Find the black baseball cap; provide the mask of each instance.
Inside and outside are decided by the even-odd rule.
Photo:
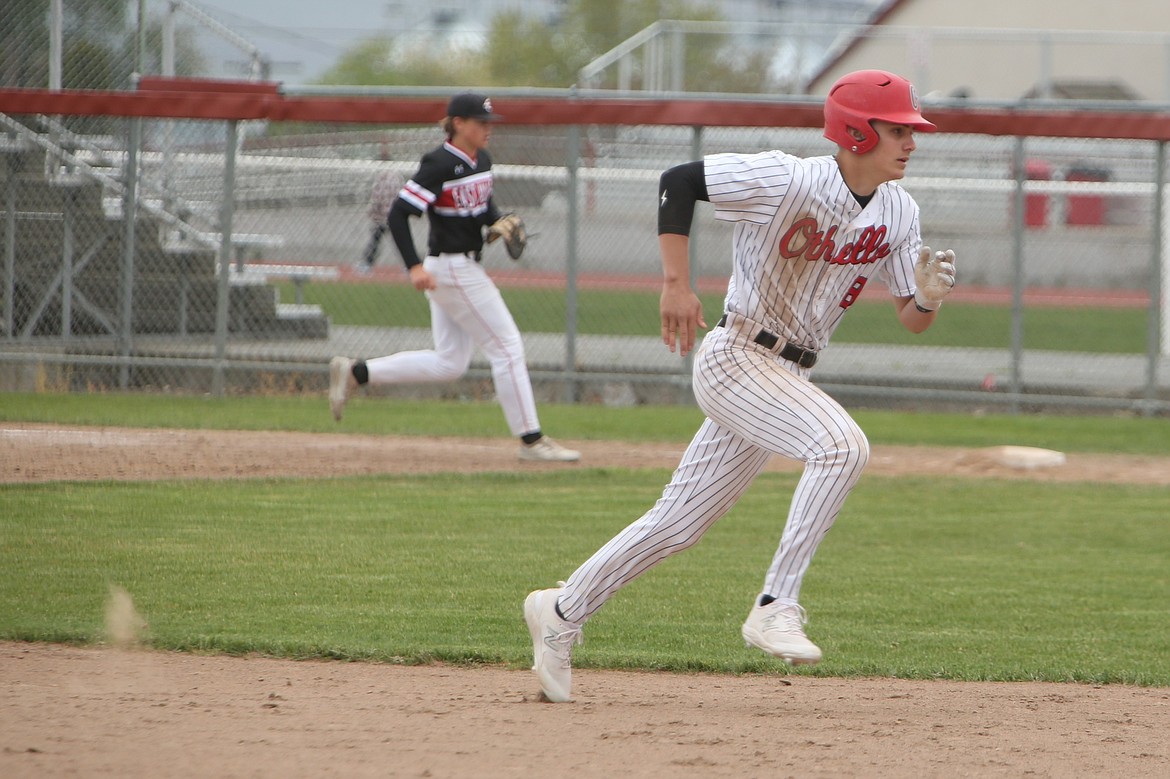
[[[491,122],[500,120],[504,117],[492,112],[491,99],[481,94],[470,92],[457,94],[449,100],[447,111],[447,116],[452,117],[468,118]]]

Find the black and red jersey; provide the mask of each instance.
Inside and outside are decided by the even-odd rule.
[[[483,227],[499,219],[500,213],[492,200],[493,180],[491,158],[487,151],[481,149],[474,159],[450,143],[446,142],[423,156],[418,171],[407,183],[399,194],[399,201],[407,206],[407,214],[416,216],[427,212],[429,223],[428,254],[479,252],[483,245]],[[415,264],[409,254],[404,250],[404,258],[408,267]]]

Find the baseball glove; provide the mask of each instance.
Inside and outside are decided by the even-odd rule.
[[[521,217],[513,212],[504,215],[489,227],[486,242],[490,244],[500,237],[503,241],[506,251],[513,260],[519,260],[527,244],[528,237],[526,227]]]

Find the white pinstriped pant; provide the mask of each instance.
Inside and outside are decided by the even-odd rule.
[[[565,618],[578,624],[589,618],[619,589],[667,557],[691,546],[735,504],[774,453],[805,462],[805,468],[794,493],[780,544],[765,577],[762,592],[779,599],[798,600],[801,582],[819,543],[835,521],[846,498],[858,480],[870,454],[865,434],[838,403],[807,380],[808,370],[780,358],[731,328],[716,327],[708,333],[694,358],[693,387],[698,404],[708,417],[692,440],[672,478],[653,508],[607,543],[571,575],[558,602]]]
[[[427,291],[435,349],[403,352],[368,360],[369,382],[379,384],[433,383],[457,380],[465,374],[472,359],[474,347],[478,346],[489,362],[497,397],[513,437],[537,431],[540,427],[521,335],[498,289],[479,263],[465,254],[443,254],[424,258],[424,267],[436,280],[436,289]]]

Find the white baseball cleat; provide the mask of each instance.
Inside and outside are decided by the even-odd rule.
[[[748,646],[753,646],[780,658],[793,665],[818,663],[822,656],[821,650],[806,637],[802,626],[808,622],[805,610],[797,604],[774,601],[766,605],[753,607],[742,628],[742,635]]]
[[[547,436],[543,436],[532,444],[521,444],[519,452],[519,459],[529,461],[560,462],[577,462],[580,458],[580,452],[563,447]]]
[[[357,381],[354,377],[352,371],[355,360],[335,355],[330,362],[330,374],[329,397],[331,411],[335,421],[340,421],[348,399],[357,386]]]
[[[550,701],[555,703],[570,702],[572,682],[571,659],[572,645],[584,643],[581,626],[562,619],[556,612],[557,599],[562,590],[557,588],[534,591],[527,596],[524,606],[525,617],[533,643],[534,659],[533,671],[537,674],[543,694]]]

